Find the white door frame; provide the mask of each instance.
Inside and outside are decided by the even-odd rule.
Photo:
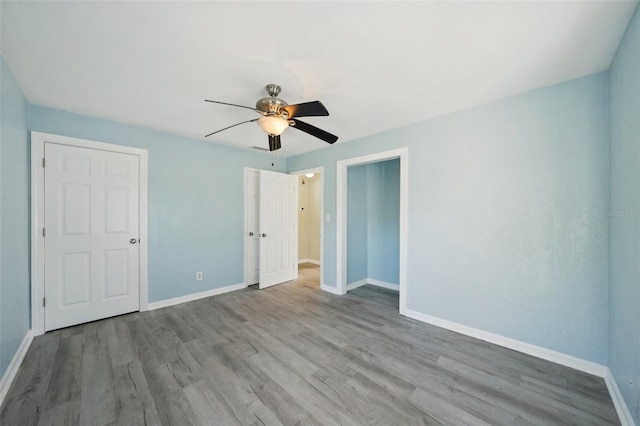
[[[245,286],[248,286],[248,266],[249,248],[247,242],[247,236],[249,231],[248,226],[248,222],[247,217],[249,213],[248,208],[247,198],[249,181],[248,176],[249,172],[259,172],[259,169],[250,167],[243,167],[243,199],[244,221],[243,246],[244,260],[243,274]],[[259,265],[259,258],[257,261]]]
[[[399,254],[399,310],[401,314],[406,315],[407,305],[407,279],[408,207],[408,147],[337,161],[337,195],[336,228],[337,232],[336,245],[337,294],[344,295],[347,291],[347,258],[347,174],[347,168],[350,166],[366,164],[400,158],[400,175]]]
[[[45,322],[43,302],[44,292],[44,239],[42,233],[44,225],[44,172],[43,163],[45,142],[134,155],[138,156],[140,160],[139,199],[139,225],[140,241],[139,264],[139,282],[140,290],[139,295],[140,311],[146,311],[148,307],[148,181],[148,151],[144,149],[100,142],[32,131],[31,136],[31,328],[34,335],[37,336],[45,333]]]
[[[320,211],[321,209],[320,220],[320,286],[323,287],[324,285],[324,270],[325,264],[323,259],[324,255],[324,224],[325,220],[324,199],[324,190],[325,178],[324,167],[315,167],[291,172],[290,174],[297,176],[303,175],[307,173],[319,173],[321,178],[320,186],[321,198],[321,204]],[[299,233],[299,226],[298,231]]]

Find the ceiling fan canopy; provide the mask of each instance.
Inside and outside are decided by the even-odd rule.
[[[204,136],[207,137],[236,126],[250,122],[256,122],[268,136],[269,151],[274,151],[281,148],[280,135],[290,126],[331,144],[335,143],[338,137],[307,123],[300,121],[295,117],[322,116],[328,116],[329,112],[320,101],[314,101],[291,105],[277,97],[281,90],[280,86],[275,84],[268,84],[265,89],[270,96],[257,100],[255,108],[213,100],[204,100],[208,102],[254,110],[263,116],[262,117],[237,123]]]

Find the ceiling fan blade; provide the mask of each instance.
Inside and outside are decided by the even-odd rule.
[[[338,140],[338,136],[336,136],[314,126],[296,119],[293,119],[295,125],[292,127],[302,131],[320,139],[330,144],[334,143]]]
[[[281,148],[281,139],[280,135],[268,135],[269,145],[269,151],[273,151],[277,150]]]
[[[254,118],[256,119],[253,119],[241,122],[224,128],[211,133],[204,136],[205,138],[212,135],[223,131],[233,127],[238,126],[245,123],[254,122],[258,120],[258,118]]]
[[[246,106],[229,103],[219,101],[209,100],[205,99],[205,102],[207,102],[225,105],[238,107],[248,109],[255,111],[257,111],[255,108]]]
[[[283,108],[289,113],[289,119],[296,117],[319,116],[329,116],[329,113],[322,103],[319,101],[311,101],[311,102],[289,105]]]

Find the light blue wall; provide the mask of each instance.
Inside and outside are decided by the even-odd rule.
[[[27,108],[24,96],[9,67],[0,55],[0,82],[1,88],[0,103],[1,107],[0,116],[1,129],[0,134],[0,254],[0,377],[2,377],[30,326],[29,232],[29,195],[27,119]]]
[[[377,280],[392,284],[399,284],[399,240],[400,162],[399,158],[375,163],[368,164],[368,251],[368,278]]]
[[[353,283],[368,277],[368,212],[369,208],[368,203],[368,165],[362,165],[347,168],[347,191],[348,195],[347,210],[347,283]]]
[[[610,367],[627,405],[636,423],[640,425],[640,9],[638,9],[628,28],[610,69],[610,109],[611,121],[610,176],[610,238],[609,242],[610,270],[610,328],[609,347]]]
[[[237,149],[142,128],[33,105],[28,106],[28,126],[32,130],[148,149],[149,153],[149,302],[158,301],[244,282],[243,271],[243,228],[244,224],[243,201],[243,166],[282,171],[286,162],[278,160],[275,169],[271,167],[270,154]],[[204,280],[196,283],[195,274],[199,271],[204,272]]]
[[[335,264],[336,160],[408,146],[408,308],[417,311],[600,363],[607,364],[608,316],[608,221],[603,213],[608,204],[608,73],[600,73],[505,99],[482,106],[290,158],[286,161],[289,171],[321,166],[325,168],[325,211],[331,215],[331,222],[325,223],[324,272],[325,285],[336,286]]]

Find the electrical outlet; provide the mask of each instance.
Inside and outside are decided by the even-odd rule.
[[[196,281],[202,281],[203,279],[203,272],[196,272]]]

